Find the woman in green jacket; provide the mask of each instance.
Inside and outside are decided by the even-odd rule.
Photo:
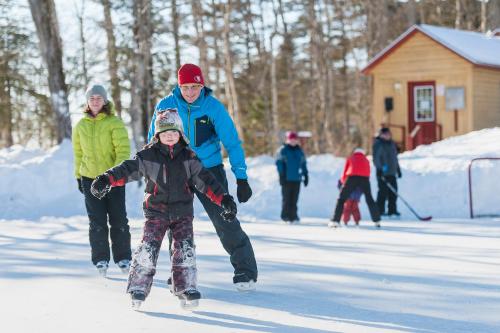
[[[107,196],[101,200],[93,196],[90,191],[92,181],[99,175],[130,157],[130,145],[126,128],[121,119],[116,116],[112,102],[107,100],[107,93],[102,85],[93,85],[86,92],[87,105],[84,110],[85,115],[73,129],[72,139],[74,152],[75,174],[78,184],[78,189],[84,194],[86,208],[89,219],[89,237],[91,249],[91,259],[101,275],[105,276],[110,259],[109,236],[111,236],[111,247],[114,261],[123,272],[128,272],[131,256],[130,235],[125,204],[125,186],[113,187]],[[108,216],[110,228],[108,228]]]

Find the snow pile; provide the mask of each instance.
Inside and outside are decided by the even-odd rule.
[[[418,148],[400,155],[400,160],[403,176],[399,183],[400,193],[423,215],[432,215],[436,217],[469,217],[469,209],[467,167],[472,158],[488,156],[500,156],[500,128],[493,128],[474,132]],[[18,146],[0,150],[0,178],[2,182],[0,189],[0,218],[22,218],[35,219],[41,216],[60,216],[85,215],[84,199],[78,191],[73,174],[73,156],[71,142],[65,141],[61,145],[46,152],[40,150],[26,149]],[[338,193],[336,185],[341,173],[345,159],[327,155],[318,155],[307,158],[310,172],[310,185],[302,189],[299,200],[299,214],[304,217],[329,218],[332,213]],[[263,219],[279,219],[281,200],[280,188],[273,157],[260,156],[248,159],[249,182],[253,190],[253,196],[250,202],[239,205],[239,213],[245,220],[252,221]],[[476,164],[473,170],[475,206],[478,211],[483,211],[490,207],[500,211],[500,206],[495,198],[495,189],[500,187],[500,162],[485,162]],[[142,208],[143,188],[137,183],[127,184],[127,208],[130,217],[142,217]],[[231,194],[236,195],[236,182],[232,173],[227,171]],[[399,208],[404,217],[413,217],[403,204],[399,201]],[[361,207],[363,218],[369,219],[368,211],[363,199]],[[196,199],[195,210],[201,216],[206,216]],[[374,175],[372,175],[372,192],[375,197],[377,187]],[[227,161],[225,169],[229,170]]]

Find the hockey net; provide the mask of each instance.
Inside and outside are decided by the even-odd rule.
[[[469,190],[469,198],[470,218],[491,217],[500,217],[500,198],[499,194],[500,184],[500,157],[483,157],[472,159],[470,162],[468,170]]]

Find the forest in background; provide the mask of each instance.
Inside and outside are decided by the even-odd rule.
[[[355,146],[369,148],[377,124],[373,124],[371,114],[370,79],[359,72],[367,61],[413,24],[429,24],[481,32],[500,28],[500,0],[268,0],[135,0],[66,0],[63,11],[58,0],[1,0],[0,5],[0,148],[29,143],[48,148],[71,136],[71,119],[81,115],[86,87],[91,83],[102,83],[128,127],[137,148],[142,147],[155,105],[176,84],[177,70],[184,62],[196,62],[203,69],[206,84],[226,106],[242,137],[247,155],[272,154],[280,143],[285,130],[309,131],[313,134],[307,145],[308,153],[329,153],[344,155]],[[61,35],[70,28],[78,32],[70,41],[62,39]]]

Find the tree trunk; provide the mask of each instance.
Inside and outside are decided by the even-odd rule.
[[[456,12],[455,19],[455,27],[456,29],[460,29],[461,28],[462,18],[463,13],[462,12],[461,0],[455,0],[455,8]]]
[[[179,16],[177,10],[177,4],[176,0],[171,0],[171,7],[172,13],[171,11],[172,19],[172,29],[174,40],[175,59],[176,67],[177,71],[181,66],[180,52],[179,39]]]
[[[196,37],[195,44],[199,51],[199,64],[201,69],[204,74],[205,85],[208,86],[210,85],[210,71],[208,57],[208,48],[206,40],[206,33],[204,25],[204,16],[202,4],[199,0],[192,0],[191,3],[192,10],[194,22],[196,33]]]
[[[59,143],[66,138],[71,138],[71,124],[65,79],[62,60],[62,43],[60,37],[55,5],[53,0],[29,0],[31,12],[36,28],[40,46],[41,53],[48,70],[48,79],[49,89],[51,96],[51,105],[56,118],[57,130],[57,142]]]
[[[107,39],[107,52],[109,71],[110,76],[111,80],[111,93],[112,99],[116,109],[118,116],[121,117],[122,108],[121,97],[120,78],[119,80],[118,72],[117,51],[115,35],[114,34],[114,26],[111,15],[111,7],[110,0],[102,0],[102,4],[104,12],[104,28],[106,33]]]
[[[229,37],[230,39],[230,19],[232,8],[232,1],[228,0],[225,6],[224,19],[224,27],[223,36],[224,50],[225,66],[224,66],[227,85],[226,93],[229,112],[232,117],[239,134],[243,135],[241,127],[240,113],[239,110],[238,95],[233,74],[233,59],[231,47]]]
[[[487,0],[481,0],[481,22],[480,26],[481,32],[485,33],[486,31],[487,19],[487,15],[486,8]]]
[[[272,98],[271,121],[271,149],[273,153],[277,150],[279,143],[279,122],[278,113],[279,108],[277,80],[276,65],[276,57],[274,53],[274,47],[273,42],[275,37],[277,33],[273,32],[270,37],[270,46],[271,68],[271,94]]]
[[[4,59],[0,59],[0,148],[9,147],[13,145],[12,124],[12,108],[11,97],[8,68],[8,62]]]
[[[86,51],[86,41],[84,31],[84,22],[85,4],[85,0],[81,0],[81,8],[76,7],[76,15],[78,22],[79,31],[79,35],[81,46],[81,53],[82,51],[81,58],[84,83],[85,90],[89,85],[89,81],[87,64]]]
[[[136,148],[139,149],[146,143],[147,132],[153,109],[153,88],[151,43],[152,33],[151,0],[141,0],[139,1],[134,1],[134,5],[133,9],[135,21],[134,28],[134,38],[137,46],[134,56],[134,73],[131,88],[131,105],[130,110],[132,130]]]

